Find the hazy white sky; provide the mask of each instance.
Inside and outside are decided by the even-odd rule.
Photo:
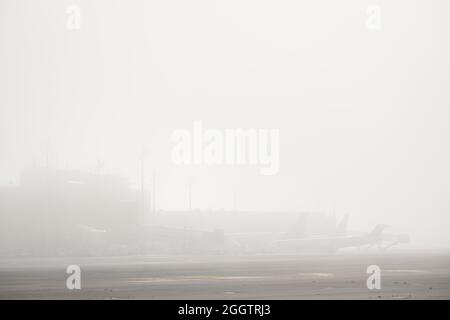
[[[187,184],[192,180],[194,208],[232,208],[234,189],[237,195],[238,208],[262,210],[322,210],[351,215],[351,228],[370,229],[375,223],[386,223],[415,236],[416,243],[450,246],[450,110],[450,4],[447,0],[381,1],[208,0],[120,1],[0,0],[0,184],[16,183],[21,169],[49,162],[50,166],[94,171],[99,161],[104,161],[103,172],[128,176],[134,185],[139,181],[139,158],[142,146],[147,145],[147,184],[151,184],[152,173],[156,171],[158,208],[187,208]],[[192,128],[193,120],[201,120],[207,128],[276,128],[280,130],[280,172],[274,176],[261,176],[255,167],[210,167],[174,166],[170,160],[170,134],[177,128]],[[366,29],[368,5],[380,5],[383,28],[377,31]],[[72,3],[81,7],[81,30],[68,30],[66,9]]]

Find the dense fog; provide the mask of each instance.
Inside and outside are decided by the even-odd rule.
[[[335,252],[339,250],[374,250],[378,247],[397,249],[450,249],[450,42],[449,2],[444,0],[384,1],[205,0],[131,1],[0,0],[0,256],[101,255],[205,253],[224,254]]]

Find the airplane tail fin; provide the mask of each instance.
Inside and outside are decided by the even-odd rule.
[[[384,224],[380,224],[376,226],[375,227],[372,231],[371,230],[370,236],[375,237],[381,237],[381,235],[384,229],[389,226]]]
[[[337,235],[345,235],[347,232],[347,227],[349,216],[347,213],[341,220],[338,225],[337,224],[336,231]]]

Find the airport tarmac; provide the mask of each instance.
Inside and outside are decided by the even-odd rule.
[[[179,256],[175,257],[159,256],[106,257],[100,258],[0,258],[0,299],[215,299],[450,299],[450,253],[411,253],[385,252],[371,254],[341,253],[329,255],[287,256]],[[69,290],[66,286],[67,273],[65,268],[69,265],[79,265],[81,269],[81,290]],[[368,265],[378,265],[381,271],[381,289],[368,290],[366,281],[369,276],[366,272]]]

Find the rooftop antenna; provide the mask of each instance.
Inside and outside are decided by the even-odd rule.
[[[236,184],[234,184],[233,189],[233,209],[236,214],[237,211],[237,197],[236,188]]]
[[[188,197],[189,207],[189,211],[192,211],[192,180],[190,177],[188,184]]]
[[[153,172],[153,189],[152,187],[153,195],[152,197],[153,201],[153,214],[156,214],[156,174],[157,173]]]
[[[146,152],[144,144],[142,147],[141,162],[141,175],[140,179],[141,185],[141,217],[142,221],[144,220],[145,210],[145,150]]]

